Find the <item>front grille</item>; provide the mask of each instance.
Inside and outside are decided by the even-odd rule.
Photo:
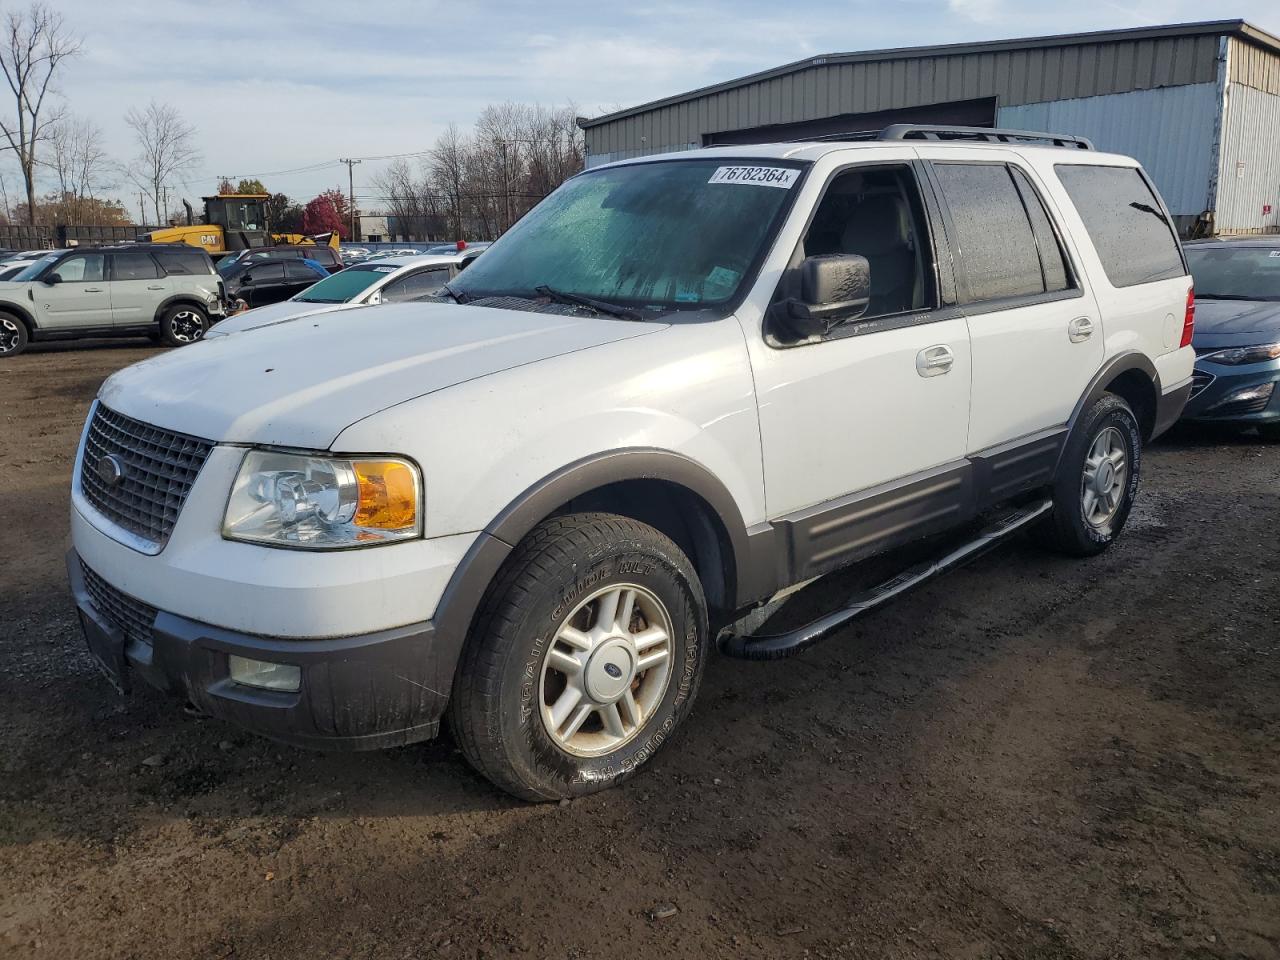
[[[152,628],[158,612],[156,608],[126,594],[106,582],[81,559],[80,564],[86,588],[94,607],[100,615],[121,630],[127,642],[138,640],[150,645],[152,641]]]
[[[84,447],[80,480],[83,494],[92,505],[121,528],[159,547],[166,543],[192,485],[213,446],[209,441],[152,426],[117,413],[99,403],[90,425]],[[115,457],[122,469],[122,477],[113,485],[100,474],[98,464],[107,456]]]
[[[1206,389],[1216,379],[1214,375],[1197,370],[1192,374],[1192,387],[1188,399],[1194,399]]]

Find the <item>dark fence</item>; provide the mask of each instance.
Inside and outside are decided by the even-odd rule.
[[[64,248],[78,246],[94,246],[132,241],[156,228],[148,226],[126,225],[45,225],[1,224],[0,229],[0,248],[19,250]]]

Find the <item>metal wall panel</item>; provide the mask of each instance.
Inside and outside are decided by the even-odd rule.
[[[802,121],[842,113],[865,113],[955,100],[994,96],[1008,106],[1054,100],[1082,98],[1147,89],[1210,82],[1215,79],[1219,36],[1210,34],[1068,44],[925,56],[904,53],[875,59],[820,57],[786,72],[627,114],[584,129],[590,154],[619,159],[686,147],[706,134],[769,124]],[[683,110],[682,106],[710,100],[714,107],[706,116],[701,109]]]
[[[1218,234],[1280,231],[1280,151],[1276,147],[1277,134],[1280,130],[1280,94],[1270,93],[1239,83],[1232,83],[1227,86],[1226,108],[1223,121],[1221,166],[1219,177],[1215,230]],[[1265,213],[1263,208],[1269,205],[1272,211]]]
[[[1280,94],[1280,55],[1270,49],[1266,49],[1233,37],[1229,39],[1229,81],[1249,86],[1271,94]]]
[[[1100,150],[1130,155],[1140,160],[1156,184],[1172,214],[1182,217],[1197,216],[1208,207],[1211,176],[1214,172],[1213,129],[1218,110],[1217,83],[1202,83],[1158,89],[1000,108],[997,113],[997,125],[1002,127],[1082,135],[1091,139]]]

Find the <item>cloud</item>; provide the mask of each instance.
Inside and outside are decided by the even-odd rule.
[[[999,19],[1003,13],[1003,5],[1002,0],[948,0],[948,8],[954,14],[963,18],[980,23],[987,23]]]

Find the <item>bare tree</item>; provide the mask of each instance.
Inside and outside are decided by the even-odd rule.
[[[15,98],[15,114],[0,120],[0,129],[15,154],[24,179],[29,221],[35,224],[36,206],[35,185],[38,147],[58,119],[56,111],[46,103],[55,74],[62,61],[80,52],[81,41],[66,29],[62,16],[43,3],[35,2],[25,11],[11,11],[5,16],[3,41],[0,47],[0,67]]]
[[[126,171],[131,180],[149,195],[158,223],[163,223],[167,192],[172,181],[188,171],[202,158],[195,144],[196,129],[183,120],[175,108],[170,105],[152,101],[145,110],[130,109],[125,116],[125,122],[134,132],[139,151],[138,155]]]
[[[432,179],[442,194],[454,239],[465,238],[464,206],[467,189],[467,157],[470,147],[467,139],[452,122],[431,150],[429,164]]]
[[[52,129],[50,136],[50,159],[44,162],[57,176],[59,195],[70,217],[68,222],[78,224],[85,222],[82,213],[87,201],[94,199],[97,191],[113,185],[108,179],[110,164],[102,144],[102,131],[94,122],[82,118],[66,117]]]

